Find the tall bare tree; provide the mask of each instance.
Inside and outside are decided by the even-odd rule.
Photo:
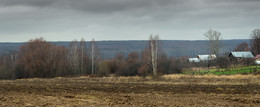
[[[83,39],[81,39],[80,44],[80,72],[81,74],[85,73],[86,69],[85,71],[86,66],[85,68],[86,62],[86,41]]]
[[[96,44],[95,39],[92,39],[91,43],[90,41],[89,54],[88,52],[91,62],[91,72],[92,74],[96,73],[98,65],[98,61],[100,60],[100,55]]]
[[[69,63],[69,67],[73,74],[78,74],[80,69],[80,61],[79,50],[78,41],[74,40],[76,41],[71,42],[68,50],[67,58]]]
[[[212,54],[218,55],[220,48],[220,39],[221,33],[217,31],[215,31],[211,29],[205,33],[204,36],[209,40],[210,46],[209,44],[209,49]]]
[[[16,76],[15,72],[15,69],[17,64],[18,56],[18,52],[14,51],[13,51],[9,53],[9,64],[12,74],[12,79],[15,79],[16,78],[15,74]]]
[[[151,71],[152,71],[154,76],[157,76],[158,74],[157,68],[158,64],[159,47],[159,42],[158,44],[159,39],[159,35],[154,35],[156,36],[151,35],[149,39],[149,44],[147,45],[149,45],[147,49],[145,50],[144,55],[144,60],[147,65]]]
[[[251,41],[251,48],[254,54],[260,54],[260,29],[256,29],[252,32],[251,36],[252,40]]]
[[[6,55],[1,55],[0,59],[1,61],[0,60],[1,64],[0,62],[0,68],[2,67],[6,69],[3,71],[8,72],[9,76],[5,76],[11,79],[15,79],[16,77],[16,75],[15,70],[17,65],[18,59],[18,52],[16,51],[11,51]],[[4,77],[3,75],[2,77]]]

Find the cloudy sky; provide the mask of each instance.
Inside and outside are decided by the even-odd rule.
[[[203,35],[207,30],[212,29],[221,32],[223,39],[248,39],[252,31],[260,26],[260,0],[0,0],[0,42],[16,42],[27,41],[30,39],[42,37],[49,41],[69,41],[83,38],[87,40],[94,38],[97,40],[147,40],[150,34],[159,34],[161,39],[172,40],[201,40],[205,39]]]

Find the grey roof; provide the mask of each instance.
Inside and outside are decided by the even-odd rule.
[[[200,59],[198,58],[188,58],[189,62],[200,62]]]
[[[244,51],[242,52],[231,52],[230,55],[232,54],[234,57],[239,58],[254,58],[254,54],[253,56],[252,52],[248,51]]]
[[[201,61],[205,61],[215,59],[217,58],[215,54],[210,54],[206,55],[198,55],[198,57]]]

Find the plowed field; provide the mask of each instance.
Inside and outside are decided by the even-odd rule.
[[[9,80],[0,80],[0,106],[12,107],[13,106],[17,107],[22,106],[100,106],[149,106],[218,106],[253,106],[260,107],[260,85],[258,84],[195,84],[193,83],[177,84],[154,82],[114,82],[102,80],[98,78],[93,79],[85,78],[54,78],[52,79],[31,79]]]

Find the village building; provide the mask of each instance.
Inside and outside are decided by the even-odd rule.
[[[196,63],[200,62],[200,59],[198,58],[188,58],[189,62],[191,63],[195,62],[193,63]]]
[[[259,54],[255,56],[254,61],[255,59],[255,64],[260,65],[260,54]]]
[[[199,60],[202,61],[206,61],[213,60],[217,58],[215,54],[208,54],[204,55],[197,55],[197,58],[201,59]]]
[[[255,56],[251,53],[253,52],[247,51],[234,51],[236,52],[231,52],[229,55],[230,60],[240,62],[244,60],[251,59],[255,58],[253,57]]]
[[[190,63],[195,62],[195,63],[207,61],[212,60],[217,58],[215,54],[207,54],[203,55],[197,55],[197,58],[188,58],[188,59]]]

